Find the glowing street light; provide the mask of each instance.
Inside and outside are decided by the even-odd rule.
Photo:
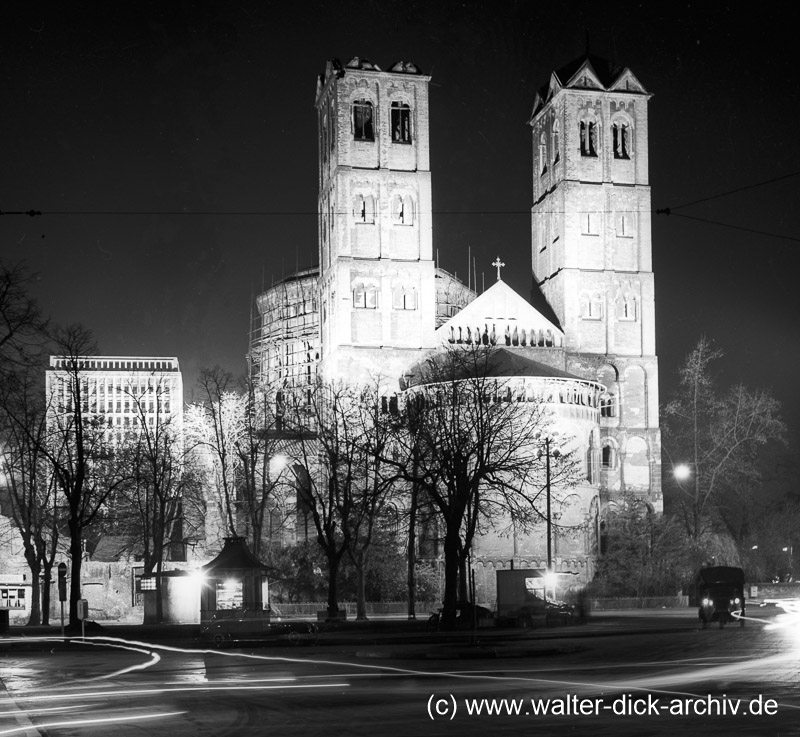
[[[279,476],[283,470],[287,468],[289,464],[289,459],[286,455],[280,454],[274,454],[269,461],[269,471],[272,476]]]
[[[684,481],[691,477],[691,469],[689,465],[685,464],[680,464],[675,466],[673,470],[673,474],[676,480],[680,481]]]

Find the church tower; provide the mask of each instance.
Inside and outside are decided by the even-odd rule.
[[[316,101],[319,135],[319,265],[320,330],[323,349],[321,375],[328,379],[368,380],[377,376],[396,378],[425,351],[434,346],[435,308],[435,273],[432,255],[431,193],[428,120],[428,79],[411,63],[399,62],[385,72],[365,59],[355,58],[344,65],[332,59],[318,82]]]
[[[606,502],[625,492],[642,497],[655,512],[663,510],[660,479],[660,441],[651,236],[651,199],[648,172],[648,93],[630,70],[587,54],[552,74],[549,83],[536,96],[531,121],[533,144],[532,263],[535,292],[540,289],[564,330],[568,372],[600,381],[608,389],[601,401],[601,447],[592,449],[601,471],[601,494]]]

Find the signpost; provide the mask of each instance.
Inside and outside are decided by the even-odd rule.
[[[67,567],[65,563],[61,562],[58,566],[58,589],[61,614],[61,625],[62,639],[65,635],[64,614],[64,603],[67,599],[67,590],[66,581]]]
[[[77,616],[81,621],[82,639],[85,639],[85,621],[89,615],[89,611],[88,602],[85,598],[78,601],[77,612]]]

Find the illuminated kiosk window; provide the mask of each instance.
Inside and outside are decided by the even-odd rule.
[[[218,610],[222,610],[239,609],[243,608],[244,599],[243,594],[243,584],[242,580],[229,579],[224,581],[216,581],[216,601]]]

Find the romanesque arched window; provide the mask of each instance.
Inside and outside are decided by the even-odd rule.
[[[417,310],[417,299],[416,290],[411,287],[401,286],[396,286],[393,290],[392,297],[393,305],[393,309],[400,310]]]
[[[560,160],[560,124],[558,120],[553,123],[552,136],[552,159],[554,167]]]
[[[378,305],[378,290],[377,285],[370,283],[356,283],[353,289],[353,307],[357,309],[377,309]]]
[[[612,143],[614,159],[630,159],[632,151],[631,139],[632,128],[628,121],[617,120],[612,123]]]
[[[602,299],[600,293],[583,293],[580,298],[581,316],[583,319],[594,320],[602,319]]]
[[[601,465],[604,470],[616,470],[618,466],[618,457],[616,445],[612,439],[605,439],[601,451]]]
[[[540,135],[538,148],[539,154],[539,160],[540,174],[543,175],[548,171],[547,147],[546,136],[543,131]]]
[[[589,117],[580,120],[580,150],[581,156],[590,157],[597,157],[599,148],[598,139],[598,126],[596,121]]]
[[[353,215],[355,223],[364,223],[371,224],[375,222],[375,198],[371,195],[366,195],[358,194],[354,197],[353,208]]]
[[[362,141],[374,141],[374,111],[372,102],[365,98],[354,100],[352,107],[352,122],[354,139]]]
[[[414,204],[411,196],[396,194],[392,199],[392,219],[395,224],[400,225],[413,225],[414,219]]]
[[[635,296],[628,294],[622,294],[618,300],[617,305],[617,318],[622,321],[637,321],[637,302]]]
[[[405,103],[396,101],[391,103],[390,118],[392,143],[402,143],[409,144],[412,142],[411,133],[411,110],[409,105]]]

